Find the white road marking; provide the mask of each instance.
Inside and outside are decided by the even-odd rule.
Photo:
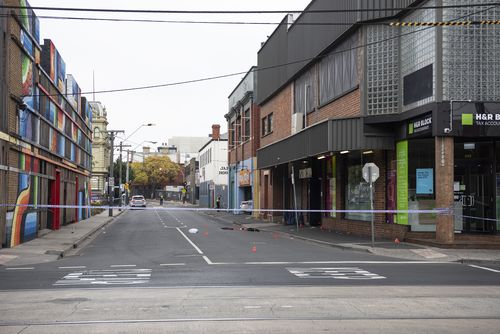
[[[168,264],[160,264],[160,266],[183,266],[187,264],[184,263],[172,263]]]
[[[136,265],[111,265],[110,267],[114,268],[125,267],[136,267]]]
[[[88,285],[106,285],[129,284],[143,284],[148,283],[151,277],[151,269],[125,269],[123,270],[93,270],[71,273],[65,276],[53,284],[55,286]]]
[[[290,273],[300,278],[311,278],[315,279],[320,278],[324,279],[327,278],[339,279],[348,280],[364,280],[381,279],[385,279],[386,277],[366,271],[356,267],[342,267],[340,268],[286,268]]]
[[[244,306],[245,309],[258,309],[262,308],[262,306]]]
[[[176,228],[181,235],[193,246],[198,253],[202,255],[203,253],[198,246],[191,241],[180,229],[180,228],[176,227],[178,228]]]
[[[242,264],[255,265],[265,265],[286,264],[442,264],[458,264],[460,263],[455,263],[435,261],[306,261],[304,262],[245,262]],[[233,264],[232,262],[227,264]],[[218,262],[214,264],[219,264]]]
[[[85,266],[69,266],[65,267],[57,267],[60,269],[83,269],[87,267]]]
[[[213,263],[208,257],[204,255],[203,258],[207,263],[207,264],[212,265]]]
[[[468,266],[472,267],[485,270],[497,273],[500,273],[500,270],[497,270],[490,268],[474,265],[470,265]]]
[[[32,270],[35,268],[33,267],[14,267],[10,268],[6,268],[6,270]]]
[[[293,306],[289,305],[282,305],[281,308],[293,308]]]

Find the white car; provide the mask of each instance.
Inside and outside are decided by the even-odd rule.
[[[253,208],[253,201],[251,200],[247,201],[242,201],[240,205],[240,209],[244,212],[247,213],[251,213]]]
[[[136,195],[134,197],[133,195],[130,201],[130,207],[146,207],[146,201],[143,195]]]

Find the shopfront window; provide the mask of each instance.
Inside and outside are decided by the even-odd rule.
[[[435,159],[434,138],[414,139],[408,142],[408,194],[409,198],[408,209],[410,210],[409,217],[409,224],[412,225],[412,230],[419,231],[431,231],[435,230],[436,215],[431,213],[424,213],[412,212],[419,210],[435,210]]]
[[[366,221],[371,221],[371,213],[367,212],[357,212],[360,210],[371,210],[370,195],[370,188],[368,183],[363,180],[362,173],[363,165],[368,162],[373,162],[372,159],[373,154],[364,154],[360,152],[349,153],[347,160],[347,176],[346,195],[345,208],[347,211],[344,218],[348,219]]]

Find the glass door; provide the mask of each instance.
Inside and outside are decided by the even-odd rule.
[[[494,223],[495,213],[495,179],[493,171],[494,164],[493,147],[493,143],[487,142],[477,142],[473,143],[455,143],[455,200],[461,208],[461,217],[454,217],[463,223],[463,232],[482,232],[491,233],[496,231],[496,224]]]

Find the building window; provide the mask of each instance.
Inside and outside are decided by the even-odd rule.
[[[250,109],[246,109],[244,113],[244,141],[248,140],[250,137]]]
[[[241,116],[238,116],[236,121],[237,131],[237,145],[241,144],[242,142],[242,123]]]
[[[362,173],[362,168],[365,162],[370,162],[370,155],[362,156],[361,151],[348,155],[347,160],[347,183],[345,191],[346,200],[345,203],[345,208],[347,211],[344,218],[354,220],[367,221],[371,221],[371,213],[361,212],[356,212],[360,210],[371,210],[370,195],[370,188],[368,183],[363,180]]]
[[[100,138],[100,131],[98,127],[95,127],[94,132],[94,139],[96,139]]]
[[[235,137],[235,122],[231,122],[230,128],[229,130],[230,134],[229,139],[229,145],[231,148],[234,147]]]
[[[272,132],[273,130],[273,113],[268,114],[270,115],[265,116],[262,120],[262,136],[264,136]]]

